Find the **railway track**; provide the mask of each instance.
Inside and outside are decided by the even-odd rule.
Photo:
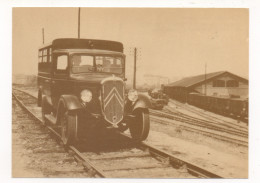
[[[52,133],[48,130],[42,125],[35,122],[35,118],[29,115],[28,112],[23,109],[17,101],[13,97],[12,110],[13,115],[12,130],[12,176],[21,178],[22,177],[58,177],[89,177],[88,173],[82,169],[82,167],[78,165],[73,156],[71,155],[57,142]],[[22,169],[21,164],[24,165]],[[32,171],[34,173],[29,173]]]
[[[218,124],[213,124],[207,121],[201,120],[197,118],[193,118],[193,117],[176,114],[167,113],[162,111],[149,110],[151,111],[149,112],[153,115],[169,119],[175,120],[181,122],[186,123],[190,125],[202,127],[203,128],[221,132],[226,132],[224,133],[235,135],[241,137],[247,138],[248,136],[248,132],[236,129],[228,128],[226,128]]]
[[[183,106],[185,105],[178,102],[171,99],[170,98],[170,102],[179,107],[182,107],[191,112],[201,116],[206,119],[220,123],[231,126],[237,128],[235,127],[245,128],[244,126],[232,123],[226,120],[220,119],[211,115],[211,116],[192,108],[187,106]],[[246,121],[242,121],[247,124],[248,124],[248,119]]]
[[[192,127],[184,124],[182,125],[177,125],[179,130],[184,130],[190,132],[196,133],[197,134],[201,134],[205,136],[209,137],[222,141],[230,143],[239,145],[240,146],[248,147],[248,142],[243,140],[232,137],[230,137],[220,134],[212,132],[213,131],[204,130],[200,128]],[[168,121],[158,118],[159,117],[155,118],[154,116],[150,116],[151,120],[152,118],[154,122],[159,123],[165,125],[172,125],[174,124],[170,121]]]
[[[201,134],[210,137],[223,141],[228,142],[242,146],[247,147],[248,147],[248,133],[242,131],[236,130],[232,130],[224,128],[210,124],[209,125],[207,121],[200,121],[200,119],[195,119],[180,115],[176,114],[172,114],[161,111],[150,110],[150,116],[154,119],[154,123],[155,122],[167,125],[177,125],[184,130]],[[176,122],[174,121],[176,121],[182,124],[176,124]],[[164,120],[167,119],[169,120]]]
[[[191,116],[180,112],[175,109],[171,108],[167,106],[166,105],[163,112],[165,112],[169,114],[173,114],[178,115],[185,118],[190,119],[197,121],[200,121],[206,123],[210,125],[221,126],[222,128],[238,130],[247,134],[248,134],[248,129],[247,127],[236,124],[230,123],[226,123],[225,121],[221,121],[218,119],[220,121],[215,120],[207,120],[196,117]]]
[[[150,178],[154,177],[159,178],[197,178],[195,177],[204,178],[221,178],[221,176],[199,167],[156,148],[146,143],[136,143],[127,135],[120,133],[116,133],[111,130],[102,131],[101,129],[100,135],[90,136],[82,141],[77,143],[73,146],[66,147],[68,150],[80,164],[84,167],[86,171],[94,177],[121,177]],[[42,123],[40,109],[36,106],[37,102],[35,97],[22,91],[17,90],[13,90],[13,96],[23,109],[27,111],[37,122]],[[60,140],[60,135],[57,129],[47,126],[48,129]],[[107,138],[102,138],[104,134]]]

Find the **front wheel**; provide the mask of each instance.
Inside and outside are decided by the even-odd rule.
[[[76,114],[70,114],[68,110],[64,107],[61,111],[59,120],[60,118],[61,132],[61,139],[63,143],[65,146],[70,145],[71,145],[76,141],[77,133],[78,115]]]
[[[150,128],[150,124],[149,113],[148,109],[136,109],[133,114],[135,116],[131,122],[129,123],[129,127],[130,133],[133,139],[138,141],[142,141],[146,139],[148,136]]]

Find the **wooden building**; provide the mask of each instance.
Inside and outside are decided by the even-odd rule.
[[[189,93],[199,93],[208,96],[224,97],[235,98],[248,98],[248,80],[246,79],[231,73],[227,71],[221,71],[217,72],[194,76],[192,77],[188,77],[164,86],[163,91],[172,98],[178,100],[182,102],[187,102],[187,97]]]

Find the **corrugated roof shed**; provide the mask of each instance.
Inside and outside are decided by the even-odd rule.
[[[178,81],[169,84],[166,86],[175,87],[173,86],[180,87],[190,87],[197,84],[205,81],[205,74],[201,74],[203,75],[191,76],[193,77],[187,77]],[[228,73],[232,75],[240,78],[244,80],[247,80],[245,79],[240,77],[226,71],[218,71],[220,72],[215,72],[206,74],[206,80],[209,80],[220,75],[225,74],[223,73]]]

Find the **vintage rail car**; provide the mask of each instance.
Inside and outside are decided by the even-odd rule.
[[[155,90],[148,90],[148,95],[152,98],[150,99],[151,101],[151,108],[154,109],[159,110],[163,109],[164,106],[168,104],[169,100],[169,97],[160,90],[159,90],[153,89]]]
[[[114,128],[118,130],[123,131],[129,128],[132,138],[138,141],[145,140],[148,135],[150,126],[149,113],[148,109],[151,104],[147,96],[137,93],[137,91],[132,89],[125,95],[125,56],[123,53],[123,44],[119,42],[102,40],[65,38],[53,40],[51,44],[44,46],[39,49],[38,76],[38,105],[42,107],[42,115],[44,122],[58,127],[62,140],[65,145],[71,144],[86,134],[95,130],[109,128]]]
[[[236,118],[240,118],[246,120],[248,119],[248,100],[237,98],[226,98],[211,96],[206,96],[201,94],[195,93],[192,93],[188,94],[187,102],[192,105],[196,106],[203,109],[218,113],[224,115],[232,116]]]

